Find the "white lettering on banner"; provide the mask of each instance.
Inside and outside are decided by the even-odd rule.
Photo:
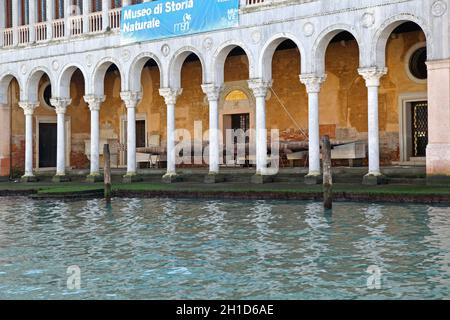
[[[188,1],[178,2],[174,2],[174,1],[166,3],[166,11],[167,13],[184,10],[193,8],[194,6],[194,0],[186,0]]]

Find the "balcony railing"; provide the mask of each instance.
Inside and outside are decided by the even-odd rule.
[[[89,27],[89,33],[97,33],[102,31],[103,29],[103,25],[102,12],[95,12],[88,15]]]
[[[70,30],[70,34],[71,36],[75,36],[83,34],[83,16],[73,16],[68,19],[68,21]]]
[[[35,28],[36,42],[42,42],[47,40],[48,39],[47,30],[47,23],[45,22],[40,22],[35,25]]]
[[[117,8],[109,11],[109,25],[112,30],[115,30],[120,29],[121,15],[121,8]]]
[[[20,26],[18,29],[19,35],[18,44],[21,45],[26,44],[30,42],[30,27],[27,25],[23,26]]]
[[[0,29],[0,47],[12,47],[15,45],[26,45],[33,41],[39,43],[54,39],[68,38],[88,33],[93,34],[100,33],[109,30],[119,30],[121,23],[121,7],[103,12],[96,12],[85,15],[72,16],[66,19],[58,19],[50,21],[37,23],[33,26],[26,25],[13,28]],[[255,10],[269,8],[273,5],[280,4],[291,4],[312,2],[317,0],[240,0],[241,9]]]
[[[13,28],[3,29],[3,46],[5,47],[9,47],[13,46],[13,40],[14,30]]]
[[[55,39],[59,39],[64,37],[65,33],[65,23],[64,19],[59,19],[52,21],[52,25],[53,37]]]

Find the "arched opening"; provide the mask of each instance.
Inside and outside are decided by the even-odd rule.
[[[250,76],[250,63],[249,58],[246,52],[241,46],[232,45],[223,49],[219,55],[216,64],[216,80],[219,84],[223,80],[223,91],[222,98],[219,105],[219,129],[223,135],[223,140],[227,150],[235,150],[235,144],[242,141],[236,137],[240,133],[245,133],[245,142],[251,145],[254,138],[252,129],[255,129],[255,104],[252,92],[249,88],[248,83]],[[238,164],[244,160],[235,158],[234,161]]]
[[[203,148],[205,144],[203,137],[203,133],[209,129],[209,113],[208,104],[201,86],[203,82],[203,73],[201,60],[197,54],[191,52],[185,59],[182,64],[180,73],[181,77],[181,87],[183,91],[177,102],[175,113],[176,120],[175,127],[178,133],[175,139],[179,142],[186,142],[190,139],[191,151],[197,150],[197,153],[192,152],[192,157],[189,161],[185,161],[181,166],[185,165],[196,166],[204,166],[203,156],[200,152]],[[184,156],[181,153],[176,156]]]
[[[0,79],[0,95],[1,99],[0,104],[0,135],[2,138],[0,142],[0,177],[8,177],[12,178],[19,177],[24,173],[24,161],[19,161],[24,158],[24,148],[13,148],[15,134],[12,132],[17,130],[17,123],[13,123],[13,121],[21,109],[18,104],[20,97],[20,86],[16,78],[12,75],[8,75]]]
[[[103,152],[105,144],[109,144],[111,156],[111,166],[116,169],[120,164],[120,119],[126,112],[121,96],[122,78],[121,72],[115,63],[108,62],[102,65],[98,70],[97,75],[95,78],[95,94],[104,95],[105,99],[100,108],[99,121],[99,158],[100,164],[103,164]],[[90,153],[90,140],[86,142],[86,151]]]
[[[138,168],[157,167],[161,167],[165,162],[165,157],[162,153],[163,145],[166,136],[165,123],[165,114],[166,110],[164,100],[159,93],[159,89],[161,86],[161,71],[158,62],[150,56],[145,56],[138,59],[132,66],[130,76],[130,90],[133,92],[142,92],[142,98],[136,109],[136,159]],[[121,145],[125,146],[127,142],[127,116],[125,110],[121,117],[120,135]],[[121,165],[127,165],[127,158],[125,148],[121,148],[120,159]]]
[[[266,104],[267,130],[278,129],[280,134],[280,140],[289,144],[291,142],[299,142],[307,140],[308,116],[308,99],[305,86],[301,84],[299,77],[301,66],[301,52],[295,42],[289,39],[285,39],[282,41],[278,41],[278,45],[274,49],[272,60],[267,62],[268,66],[272,68],[272,78],[273,84]]]
[[[66,126],[66,166],[75,169],[85,169],[89,168],[89,160],[87,154],[87,147],[90,136],[90,119],[88,106],[84,99],[86,92],[86,80],[82,70],[75,66],[72,66],[65,69],[60,79],[58,96],[62,98],[70,98],[71,102],[67,109],[65,118]]]
[[[327,76],[326,80],[322,85],[320,96],[319,116],[320,118],[319,126],[320,136],[326,135],[330,136],[331,140],[340,143],[346,143],[349,151],[346,150],[342,155],[337,154],[333,154],[333,162],[337,165],[342,165],[344,166],[367,163],[367,158],[365,150],[368,137],[368,102],[367,90],[364,79],[358,74],[360,51],[358,41],[352,33],[342,30],[339,32],[334,32],[333,36],[330,40],[325,50],[324,61],[325,72]],[[351,148],[356,149],[358,148],[354,142],[363,143],[363,151],[353,156]]]
[[[388,69],[388,73],[382,80],[382,84],[380,88],[380,128],[381,160],[382,164],[400,163],[426,166],[426,150],[428,143],[428,110],[427,81],[428,75],[426,63],[428,54],[426,34],[420,26],[414,22],[408,21],[398,21],[387,27],[386,31],[393,31],[389,34],[384,35],[387,39],[384,53],[385,57],[385,63]]]

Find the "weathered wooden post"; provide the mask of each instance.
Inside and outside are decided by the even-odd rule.
[[[323,172],[323,189],[324,205],[325,209],[332,209],[333,196],[332,185],[333,184],[332,179],[331,156],[331,145],[329,136],[325,135],[322,140],[322,150]]]
[[[110,153],[109,144],[105,144],[104,147],[104,196],[107,202],[111,202],[111,172],[110,157]]]

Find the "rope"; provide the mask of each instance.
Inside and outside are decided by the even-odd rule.
[[[282,106],[288,116],[294,124],[300,131],[303,136],[307,139],[308,139],[308,135],[307,134],[300,126],[294,118],[289,112],[279,97],[273,89],[274,88],[270,88],[272,92],[281,106]]]

